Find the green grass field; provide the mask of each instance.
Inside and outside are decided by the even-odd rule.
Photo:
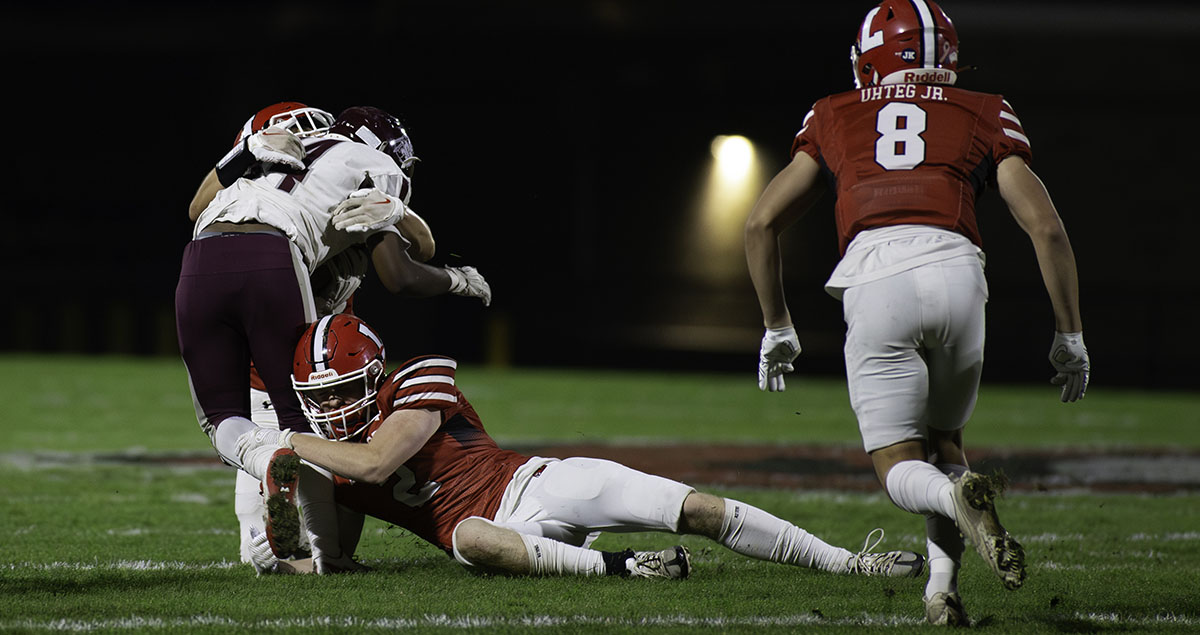
[[[237,563],[237,523],[232,511],[232,470],[111,460],[112,455],[201,454],[212,451],[195,421],[181,364],[176,360],[22,356],[0,356],[4,403],[0,468],[0,630],[118,632],[161,630],[196,632],[261,631],[529,631],[552,632],[830,630],[923,631],[921,596],[924,581],[838,577],[746,559],[698,538],[651,534],[603,536],[598,548],[661,548],[682,540],[694,550],[694,574],[684,582],[563,578],[530,579],[474,576],[404,531],[369,521],[358,553],[373,573],[338,577],[256,577],[250,566]],[[1001,503],[1006,523],[1029,550],[1030,580],[1018,592],[1003,591],[974,554],[967,554],[960,585],[977,628],[994,632],[1194,632],[1200,629],[1200,493],[1096,494],[1080,490],[1055,493],[1011,492]],[[468,366],[459,370],[459,384],[500,442],[755,443],[858,445],[858,439],[842,382],[791,377],[784,395],[758,393],[751,376],[486,369]],[[1050,387],[985,386],[967,437],[974,446],[1037,448],[1197,448],[1200,444],[1200,394],[1113,392],[1094,385],[1083,403],[1059,405]],[[885,527],[889,548],[923,549],[923,522],[894,508],[880,493],[760,490],[724,486],[714,490],[763,507],[837,544],[856,550],[871,527]]]

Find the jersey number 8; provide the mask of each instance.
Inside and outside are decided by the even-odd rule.
[[[880,135],[875,144],[875,161],[886,170],[910,170],[921,164],[925,158],[925,140],[919,135],[926,130],[927,120],[927,112],[915,104],[906,102],[890,102],[877,112],[876,130]]]

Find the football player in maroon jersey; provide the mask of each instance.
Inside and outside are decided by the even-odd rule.
[[[513,574],[550,575],[616,575],[683,579],[690,570],[689,552],[682,545],[656,552],[604,552],[587,548],[600,532],[658,531],[706,536],[737,552],[755,558],[836,573],[915,577],[923,572],[924,557],[908,551],[870,552],[882,538],[881,530],[872,531],[876,543],[856,553],[826,543],[804,529],[745,503],[699,492],[685,484],[637,471],[612,461],[579,457],[563,459],[527,456],[500,448],[485,430],[479,416],[456,384],[456,361],[439,355],[410,359],[385,377],[384,345],[374,330],[355,316],[337,315],[320,319],[307,330],[296,349],[293,381],[307,417],[322,436],[265,430],[248,433],[238,440],[238,455],[250,471],[279,474],[278,487],[295,492],[305,513],[317,571],[344,571],[358,532],[343,533],[341,544],[330,539],[338,524],[328,520],[332,506],[306,493],[310,463],[336,473],[336,501],[340,506],[401,526],[437,546],[469,568]],[[296,537],[275,534],[270,539],[272,553],[283,558],[295,547]],[[275,563],[255,562],[261,572]]]
[[[807,114],[792,146],[792,161],[769,184],[751,212],[745,230],[747,260],[767,328],[760,349],[759,388],[779,392],[800,348],[783,292],[778,238],[828,186],[836,195],[835,217],[842,256],[825,289],[843,302],[847,330],[845,353],[850,399],[879,480],[896,506],[926,516],[930,571],[925,597],[927,619],[936,624],[968,625],[956,584],[965,535],[1008,589],[1018,588],[1025,579],[1024,549],[1000,525],[993,502],[1001,484],[968,470],[961,432],[975,405],[983,358],[985,285],[982,246],[975,215],[975,201],[991,182],[1032,241],[1056,320],[1050,359],[1064,403],[1084,397],[1090,366],[1082,335],[1076,267],[1068,236],[1043,184],[1030,169],[1031,145],[1014,110],[1001,96],[957,89],[958,39],[950,19],[932,0],[887,0],[869,11],[860,27],[851,54],[856,89],[820,99]]]

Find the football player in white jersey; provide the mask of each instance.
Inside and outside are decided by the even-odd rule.
[[[250,418],[248,365],[253,358],[283,429],[307,429],[289,384],[290,350],[300,330],[316,317],[317,306],[308,277],[341,253],[366,246],[385,287],[399,294],[425,296],[449,292],[490,301],[490,287],[472,268],[435,268],[414,261],[406,251],[408,244],[393,226],[406,215],[411,186],[407,172],[415,160],[407,134],[396,119],[375,108],[352,108],[342,113],[325,136],[306,138],[300,170],[282,160],[275,162],[292,169],[267,169],[257,178],[238,178],[215,194],[197,219],[195,238],[186,251],[176,300],[179,340],[201,423],[225,462],[238,465],[225,441],[254,425]],[[334,282],[355,284],[359,276],[355,273]],[[217,175],[237,157],[227,157],[213,174]],[[340,300],[327,298],[327,311],[338,307]],[[243,149],[255,147],[247,137]],[[204,185],[196,199],[206,197]]]

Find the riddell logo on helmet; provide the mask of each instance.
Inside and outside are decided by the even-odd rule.
[[[953,83],[956,75],[952,72],[947,70],[933,69],[919,69],[921,70],[906,71],[903,76],[902,83],[933,83],[946,84]]]
[[[323,380],[333,378],[338,376],[336,369],[329,369],[316,372],[310,374],[308,380],[310,382]]]

